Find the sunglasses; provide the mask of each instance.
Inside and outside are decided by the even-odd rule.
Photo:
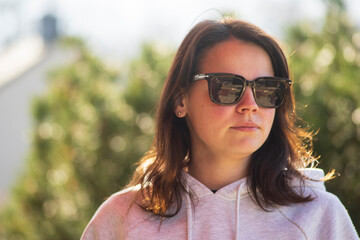
[[[258,106],[265,108],[277,108],[282,104],[288,88],[292,83],[292,81],[286,78],[278,77],[259,77],[252,81],[246,80],[243,76],[227,73],[208,73],[204,74],[199,74],[195,75],[192,81],[207,80],[208,84],[209,94],[211,101],[217,104],[224,105],[233,105],[239,102],[243,96],[247,86],[251,86],[254,98]]]

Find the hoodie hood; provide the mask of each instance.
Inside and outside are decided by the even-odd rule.
[[[236,181],[228,185],[221,188],[214,193],[210,189],[193,177],[188,173],[184,171],[183,173],[183,177],[185,180],[186,186],[189,188],[190,192],[194,193],[197,198],[201,198],[207,196],[215,194],[225,199],[231,200],[235,200],[237,195],[244,196],[248,194],[247,185],[247,178],[243,178]],[[324,177],[324,172],[322,169],[312,168],[305,169],[300,169],[299,172],[305,176],[305,187],[313,189],[321,190],[326,191],[325,186],[322,180]],[[290,187],[304,187],[304,185],[300,179],[294,178],[290,183]]]
[[[235,239],[240,239],[240,222],[241,212],[240,214],[241,199],[249,195],[247,183],[247,178],[243,178],[236,181],[228,185],[221,188],[214,193],[210,189],[186,172],[184,170],[183,175],[186,186],[186,190],[197,199],[201,202],[201,198],[207,197],[215,194],[216,196],[228,201],[236,201],[235,216]],[[322,180],[324,177],[324,173],[322,169],[311,168],[307,169],[299,169],[300,173],[306,178],[305,182],[303,182],[298,178],[291,179],[290,186],[295,188],[299,188],[303,187],[313,189],[320,191],[326,191],[325,186]],[[187,215],[187,239],[191,240],[192,238],[194,216],[193,215],[194,211],[191,200],[189,194],[185,194],[186,209]]]
[[[185,172],[184,171],[184,175],[186,180],[186,185],[189,187],[190,193],[194,193],[196,198],[200,198],[215,194],[220,197],[232,201],[230,200],[235,200],[238,193],[242,196],[248,194],[246,182],[247,182],[247,178],[243,178],[232,183],[219,189],[214,193],[207,187],[189,174]]]

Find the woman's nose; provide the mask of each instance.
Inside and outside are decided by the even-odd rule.
[[[246,87],[244,94],[242,98],[237,105],[237,111],[241,113],[244,113],[249,112],[254,113],[258,111],[259,107],[256,102],[255,99],[254,95],[250,86]]]

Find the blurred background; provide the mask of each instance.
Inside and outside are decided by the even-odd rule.
[[[231,15],[252,22],[282,41],[289,56],[299,115],[309,124],[299,123],[318,132],[314,144],[314,151],[319,157],[319,166],[327,172],[336,169],[337,177],[326,183],[327,189],[337,195],[348,210],[359,233],[360,229],[360,28],[360,0],[319,0],[219,1],[205,0],[193,1],[137,0],[133,1],[97,0],[0,0],[0,239],[78,239],[89,220],[104,199],[127,184],[136,162],[149,147],[153,136],[154,108],[162,85],[177,47],[190,29],[198,22],[205,19],[221,19],[223,15]]]

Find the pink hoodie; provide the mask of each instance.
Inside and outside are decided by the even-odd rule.
[[[189,189],[196,194],[195,207],[191,204],[188,194],[183,194],[184,203],[179,213],[172,218],[164,219],[160,226],[160,220],[150,213],[143,210],[135,204],[129,209],[132,200],[136,191],[134,188],[124,190],[113,195],[101,205],[83,233],[81,240],[104,239],[108,240],[123,239],[144,239],[148,240],[157,239],[206,239],[210,240],[243,239],[307,239],[326,240],[339,239],[354,240],[359,238],[346,210],[336,196],[326,191],[323,182],[306,181],[305,194],[310,194],[316,199],[307,203],[293,204],[289,206],[276,206],[267,213],[252,201],[247,190],[246,179],[241,179],[220,189],[215,194],[201,183],[188,174],[184,173],[185,180]],[[321,169],[304,169],[305,175],[312,179],[320,179],[325,175]],[[293,181],[292,185],[295,189],[300,187],[300,181]]]

